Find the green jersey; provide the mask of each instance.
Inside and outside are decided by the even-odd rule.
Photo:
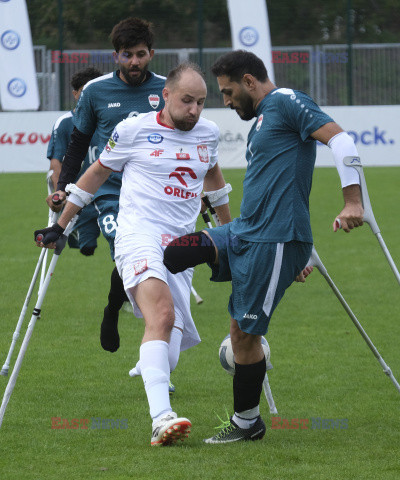
[[[309,208],[309,198],[316,155],[316,142],[310,135],[325,124],[334,121],[312,101],[309,96],[299,91],[283,88],[279,88],[272,91],[261,101],[256,110],[257,119],[249,132],[246,153],[248,165],[243,185],[243,196],[239,217],[233,221],[231,228],[232,233],[242,239],[254,242],[263,242],[282,243],[294,240],[312,243]]]

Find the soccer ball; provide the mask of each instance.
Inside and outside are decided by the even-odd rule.
[[[219,349],[219,358],[221,365],[227,373],[233,376],[235,372],[235,361],[233,352],[232,347],[230,335],[227,335],[222,342]],[[267,366],[267,370],[273,369],[270,361],[270,350],[269,345],[265,337],[261,338],[262,347],[264,351]]]

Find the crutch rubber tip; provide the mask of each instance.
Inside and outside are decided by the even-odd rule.
[[[52,201],[54,205],[58,205],[62,203],[61,199],[60,198],[59,194],[55,193],[52,197]]]
[[[4,368],[0,371],[0,375],[7,376],[8,376],[8,369],[4,369]]]
[[[195,297],[196,303],[199,304],[203,303],[203,299],[198,295],[196,296]]]

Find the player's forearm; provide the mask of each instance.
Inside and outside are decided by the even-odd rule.
[[[76,186],[88,193],[93,194],[97,192],[100,187],[108,178],[111,172],[111,170],[104,167],[97,161],[91,165],[91,166],[81,177],[76,184]]]
[[[61,170],[62,165],[60,161],[58,159],[54,158],[50,160],[50,168],[53,172],[51,176],[51,180],[53,185],[53,190],[56,191],[59,177]]]
[[[96,161],[84,174],[75,185],[71,185],[71,190],[67,189],[70,193],[65,207],[61,216],[57,222],[62,228],[65,228],[69,222],[80,209],[89,204],[93,195],[107,179],[111,172],[111,170],[104,168]]]
[[[225,204],[220,206],[215,207],[215,210],[217,214],[221,224],[223,225],[227,223],[231,222],[231,217],[230,213],[229,204]]]
[[[87,135],[74,128],[63,162],[57,185],[57,190],[65,191],[65,188],[68,183],[74,182],[80,170],[83,161],[87,153],[92,135]]]

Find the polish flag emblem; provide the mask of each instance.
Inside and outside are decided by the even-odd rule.
[[[150,94],[148,98],[150,104],[153,109],[155,109],[159,106],[160,100],[160,99],[159,95],[154,94]]]
[[[133,266],[135,272],[135,276],[140,274],[144,272],[148,269],[147,263],[147,259],[142,259],[135,263]]]
[[[198,145],[197,148],[198,153],[200,161],[204,163],[209,163],[209,157],[208,152],[207,145],[203,144],[204,145]]]

